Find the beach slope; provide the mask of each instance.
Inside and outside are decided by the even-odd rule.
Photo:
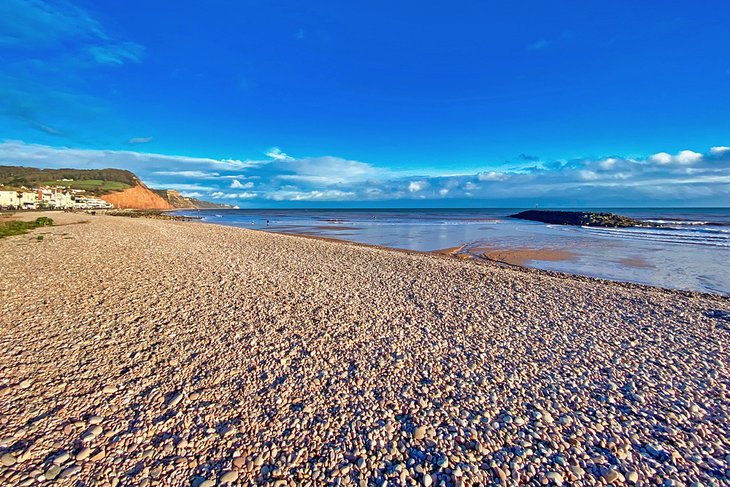
[[[578,278],[443,257],[188,222],[52,214],[58,225],[0,241],[0,485],[27,485],[49,478],[67,485],[322,485],[338,482],[344,485],[417,485],[554,484],[662,483],[718,485],[730,481],[730,374],[730,300],[723,298]]]

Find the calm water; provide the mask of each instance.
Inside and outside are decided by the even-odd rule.
[[[560,261],[529,261],[532,267],[617,280],[642,283],[671,288],[730,294],[730,208],[712,209],[602,209],[596,211],[610,211],[638,219],[666,224],[667,228],[638,228],[618,229],[559,226],[506,218],[520,209],[293,210],[204,210],[175,212],[184,215],[201,217],[205,222],[277,232],[316,235],[398,248],[427,251],[464,246],[466,251],[480,247],[503,248],[555,249],[570,251],[576,258]]]

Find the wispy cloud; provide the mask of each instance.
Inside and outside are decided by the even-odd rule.
[[[124,42],[124,43],[101,45],[87,47],[86,50],[95,61],[101,64],[114,65],[122,65],[129,62],[138,63],[142,60],[145,51],[142,45],[131,42]]]
[[[475,200],[489,204],[541,204],[545,205],[586,204],[602,205],[641,204],[697,204],[721,206],[730,204],[730,147],[719,145],[702,152],[684,149],[675,153],[657,152],[641,159],[617,156],[549,161],[533,161],[531,166],[512,169],[489,169],[471,174],[451,175],[412,175],[384,170],[372,164],[330,156],[297,158],[280,151],[270,153],[268,159],[252,160],[202,158],[129,151],[110,151],[55,147],[12,141],[0,142],[0,164],[91,168],[118,167],[132,170],[154,187],[175,189],[200,193],[201,197],[232,202],[325,202],[370,201],[419,200],[436,202],[447,200]]]
[[[153,141],[153,137],[149,136],[150,137],[136,137],[130,138],[127,142],[127,144],[133,145],[142,144],[148,143]]]
[[[84,95],[89,77],[111,67],[140,62],[144,57],[144,46],[112,34],[88,11],[75,5],[70,0],[2,0],[0,4],[0,44],[3,73],[0,77],[0,116],[11,122],[13,128],[29,127],[42,134],[40,140],[48,140],[47,135],[64,137],[68,140],[79,140],[90,125],[87,114],[91,111],[99,111],[107,106],[98,95]],[[93,118],[99,120],[99,113],[95,113]]]
[[[265,155],[275,160],[283,161],[292,160],[294,159],[289,156],[277,147],[273,147],[266,152]]]
[[[323,190],[301,191],[290,191],[276,191],[266,194],[266,198],[277,201],[341,201],[354,200],[357,195],[355,192],[338,190]]]
[[[218,177],[219,173],[215,172],[211,172],[191,170],[182,170],[178,171],[155,171],[154,175],[172,176],[184,178],[195,179],[213,179]]]
[[[67,2],[55,2],[40,0],[3,0],[0,4],[0,45],[12,46],[24,48],[53,47],[68,39],[73,39],[81,41],[107,40],[108,36],[100,24],[83,10]]]
[[[251,192],[229,193],[225,193],[220,191],[210,193],[211,199],[245,200],[255,198],[260,195],[256,194],[258,193]]]
[[[544,39],[541,39],[531,43],[527,46],[527,50],[533,51],[537,50],[541,50],[547,48],[550,44],[550,42]]]
[[[3,0],[0,4],[0,45],[21,50],[46,51],[58,50],[57,60],[68,59],[76,53],[86,52],[96,62],[109,65],[117,65],[129,62],[140,62],[144,54],[144,47],[134,42],[120,41],[109,34],[101,23],[85,10],[67,1],[59,0]]]

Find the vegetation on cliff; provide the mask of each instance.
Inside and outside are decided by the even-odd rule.
[[[62,186],[74,189],[84,189],[88,194],[97,196],[116,191],[120,191],[135,186],[141,182],[131,171],[110,168],[106,169],[73,169],[69,168],[57,169],[49,169],[19,166],[0,166],[0,184],[16,187],[23,186],[27,187],[40,186]]]

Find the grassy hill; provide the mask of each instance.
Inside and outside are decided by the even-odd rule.
[[[37,186],[63,186],[75,189],[84,189],[88,194],[97,196],[133,187],[140,183],[139,179],[130,171],[115,169],[98,169],[85,170],[65,168],[61,169],[47,169],[18,166],[0,166],[0,184],[15,187],[24,186],[28,187]]]

